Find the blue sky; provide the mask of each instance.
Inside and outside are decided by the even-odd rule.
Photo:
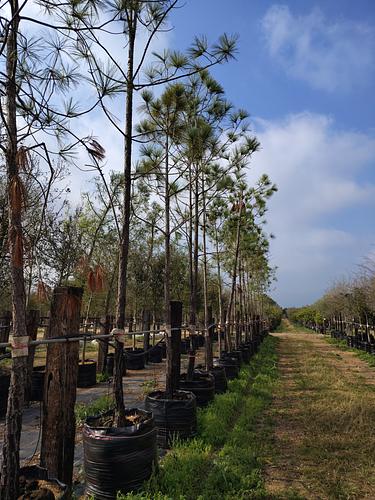
[[[375,70],[375,2],[368,0],[341,0],[272,2],[267,0],[238,0],[231,2],[220,0],[188,0],[183,8],[173,14],[172,23],[175,29],[169,36],[169,45],[186,47],[194,34],[206,34],[211,41],[223,32],[238,33],[240,37],[238,59],[213,71],[223,85],[229,97],[237,106],[246,108],[251,114],[254,129],[259,137],[263,148],[253,162],[251,178],[266,171],[279,186],[279,191],[270,204],[267,229],[277,236],[271,247],[272,263],[278,267],[278,279],[272,294],[281,305],[290,306],[314,302],[334,282],[354,272],[363,258],[373,252],[375,241],[374,209],[375,205]]]
[[[283,306],[302,305],[316,301],[330,285],[356,271],[363,258],[375,254],[375,97],[375,0],[288,0],[277,2],[266,0],[181,0],[181,8],[174,11],[170,20],[173,30],[159,35],[153,46],[153,50],[188,47],[194,35],[205,34],[211,42],[224,32],[239,34],[238,59],[213,70],[214,75],[225,88],[228,98],[238,107],[245,108],[250,112],[253,128],[262,145],[262,149],[254,158],[248,179],[253,180],[266,171],[280,189],[269,204],[267,231],[277,235],[271,246],[271,263],[278,268],[276,282],[271,294]],[[98,112],[79,120],[77,134],[97,136],[107,152],[106,171],[122,169],[123,140]],[[89,189],[90,174],[71,169],[72,200],[80,202],[81,192]],[[123,43],[109,39],[110,54],[125,64]],[[123,116],[123,101],[115,101],[113,107],[120,120]],[[83,87],[77,93],[83,101],[89,96]],[[33,11],[39,12],[34,1],[27,6]]]

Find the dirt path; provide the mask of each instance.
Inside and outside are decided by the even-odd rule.
[[[280,379],[269,414],[274,424],[274,434],[272,446],[267,457],[266,480],[267,492],[275,498],[348,499],[375,499],[375,371],[351,352],[347,352],[329,344],[321,335],[296,331],[284,322],[286,332],[272,334],[280,339],[278,348]]]

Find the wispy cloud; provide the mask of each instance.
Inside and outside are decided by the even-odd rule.
[[[369,72],[373,71],[375,43],[375,31],[374,26],[343,19],[331,20],[326,18],[320,9],[316,8],[306,15],[296,15],[285,5],[273,5],[268,10],[262,20],[262,28],[264,33],[269,54],[279,63],[290,76],[308,82],[312,87],[328,91],[345,90],[363,85],[368,81]]]
[[[342,216],[349,211],[365,214],[375,209],[375,184],[370,177],[375,165],[375,135],[338,129],[332,118],[306,112],[275,121],[265,121],[260,119],[256,121],[257,134],[263,147],[254,162],[257,172],[266,171],[280,189],[270,202],[268,231],[275,233],[276,237],[271,246],[273,264],[279,266],[276,297],[284,303],[295,304],[314,301],[324,291],[330,281],[352,270],[368,251],[372,242],[364,230],[354,230]]]

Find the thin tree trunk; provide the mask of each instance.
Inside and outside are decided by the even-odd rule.
[[[166,385],[166,392],[167,398],[171,399],[173,398],[173,394],[176,389],[173,378],[173,347],[171,325],[171,310],[170,297],[171,275],[170,264],[171,260],[170,253],[170,200],[169,177],[169,141],[167,135],[166,139],[165,150],[165,172],[164,176],[165,216],[165,264],[164,287],[164,317],[167,339],[166,337],[167,347]]]
[[[218,336],[218,340],[219,358],[222,351],[222,340],[221,336],[222,330],[224,326],[225,321],[224,316],[223,297],[222,290],[221,265],[219,250],[219,245],[217,228],[215,223],[215,240],[216,248],[217,268],[218,290],[218,295],[219,317],[219,323]]]
[[[240,245],[241,222],[242,214],[242,208],[243,206],[242,195],[239,202],[240,206],[238,216],[235,249],[235,259],[233,267],[232,278],[231,293],[227,313],[227,325],[226,331],[228,345],[231,350],[231,345],[230,324],[232,313],[236,285],[237,273],[238,261]]]
[[[134,59],[135,42],[137,23],[137,15],[133,10],[130,14],[131,18],[128,24],[128,60],[127,79],[125,129],[124,160],[124,195],[123,224],[121,233],[120,248],[117,302],[116,321],[116,325],[118,329],[124,329],[125,325],[125,316],[127,285],[127,274],[129,247],[130,219],[131,207],[131,188],[132,184],[131,177],[132,147],[133,111],[133,94],[134,90],[133,83]],[[125,404],[124,406],[123,385],[122,380],[124,359],[123,352],[123,344],[116,339],[115,343],[114,376],[114,393],[116,405],[118,425],[120,425],[124,418]]]
[[[194,302],[195,298],[194,285],[193,253],[193,199],[192,168],[191,163],[189,166],[189,218],[188,241],[189,263],[189,291],[190,289],[189,298],[189,330],[191,335],[195,335],[195,323]]]
[[[211,329],[209,329],[209,324],[208,295],[207,270],[207,259],[206,224],[206,206],[205,191],[204,174],[202,171],[202,194],[203,216],[202,227],[203,249],[203,278],[204,300],[204,322],[205,344],[205,361],[206,371],[210,370],[213,366],[213,362],[212,339],[210,335]]]
[[[11,0],[10,3],[12,19],[8,35],[6,68],[7,78],[7,101],[6,105],[7,121],[7,138],[6,161],[8,184],[9,244],[12,296],[13,332],[14,341],[24,342],[27,335],[26,320],[26,306],[23,253],[23,234],[20,204],[23,205],[23,200],[14,200],[14,185],[21,182],[18,176],[19,172],[17,161],[17,116],[16,107],[17,87],[16,80],[18,32],[19,25],[18,0]],[[4,435],[3,456],[0,487],[1,491],[0,497],[4,500],[13,500],[18,498],[19,451],[27,371],[27,355],[13,350],[12,368]]]

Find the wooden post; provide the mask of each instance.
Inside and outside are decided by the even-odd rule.
[[[40,320],[40,312],[37,310],[28,310],[26,317],[26,322],[27,334],[32,341],[37,339],[38,328]],[[28,364],[27,369],[27,373],[25,393],[25,401],[27,404],[30,400],[31,395],[32,377],[34,360],[35,352],[35,346],[29,346]]]
[[[5,311],[0,321],[0,342],[3,343],[8,342],[11,328],[12,315],[11,311]],[[0,348],[0,354],[4,354],[6,350],[6,348]]]
[[[104,373],[106,365],[106,361],[108,352],[108,339],[99,339],[98,356],[98,373]],[[111,323],[111,319],[109,315],[107,315],[100,318],[100,324],[99,335],[106,335],[110,333]]]
[[[149,350],[150,346],[150,335],[149,330],[150,332],[151,322],[151,316],[150,311],[146,310],[143,310],[142,315],[142,331],[147,332],[149,332],[143,334],[143,347],[146,354],[146,361],[148,361],[148,356],[147,351]]]
[[[170,301],[171,315],[171,330],[167,334],[166,343],[167,341],[167,352],[166,375],[166,388],[167,398],[173,399],[173,393],[179,389],[180,370],[181,350],[181,337],[182,315],[182,302],[176,301]]]
[[[48,344],[43,409],[41,452],[41,465],[48,469],[50,475],[71,487],[72,481],[75,440],[75,415],[74,411],[78,373],[79,349],[79,341],[62,343]],[[80,311],[83,292],[83,288],[71,287],[57,287],[54,291],[51,306],[50,321],[48,331],[48,338],[63,337],[70,337],[78,334],[80,325]]]

